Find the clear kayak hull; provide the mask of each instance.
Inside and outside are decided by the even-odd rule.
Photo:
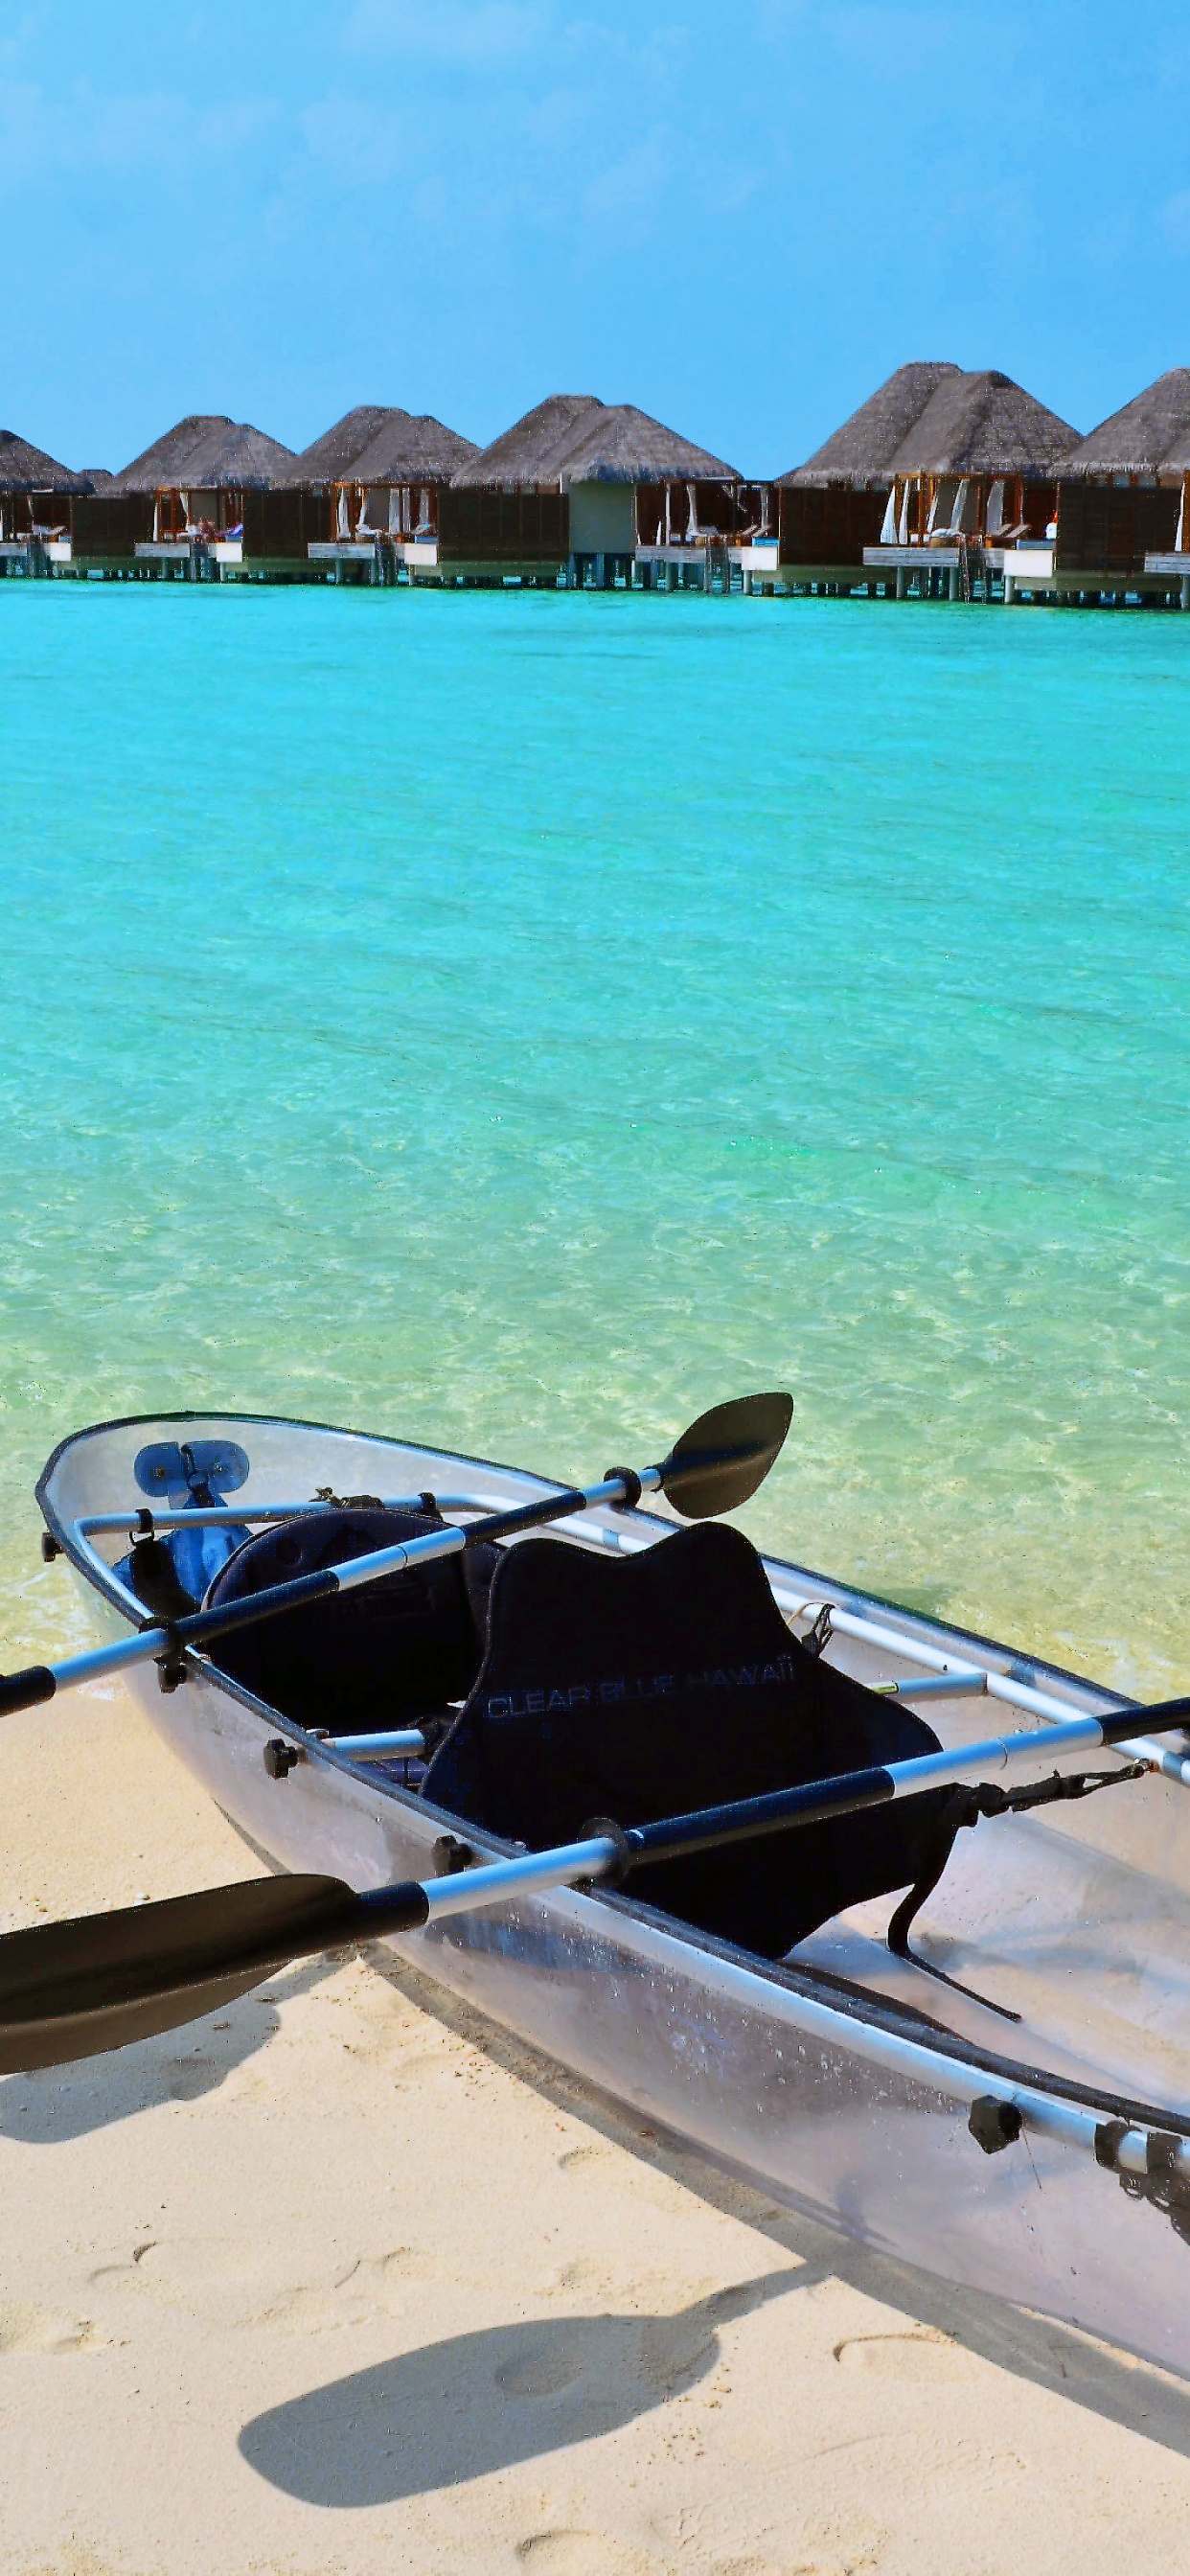
[[[1179,1781],[1152,1776],[1079,1808],[977,1829],[922,1924],[922,1948],[988,1996],[960,1997],[882,1947],[885,1906],[837,1919],[778,1967],[697,1934],[617,1893],[563,1891],[456,1916],[393,1943],[426,1976],[606,2093],[772,2195],[900,2259],[1081,2326],[1190,2376],[1190,2197],[1170,2175],[1190,2126],[1190,1803]],[[212,1415],[162,1417],[82,1431],[55,1451],[38,1488],[43,1512],[108,1634],[125,1633],[137,1609],[113,1572],[139,1502],[134,1463],[149,1443],[232,1440],[250,1464],[232,1500],[238,1515],[305,1503],[322,1488],[400,1498],[428,1489],[463,1509],[513,1507],[549,1490],[548,1480],[417,1446],[303,1424]],[[434,1844],[453,1823],[387,1771],[348,1759],[284,1726],[306,1757],[280,1779],[264,1767],[278,1715],[208,1665],[195,1662],[183,1687],[163,1694],[153,1665],[129,1672],[126,1686],[236,1827],[280,1867],[333,1873],[360,1890],[434,1873]],[[989,1675],[1004,1725],[1119,1705],[1096,1686],[886,1605],[798,1566],[765,1559],[772,1591],[798,1634],[829,1600],[840,1623],[828,1651],[863,1680],[882,1682],[946,1665]],[[662,1516],[598,1511],[566,1526],[570,1543],[612,1551],[655,1544],[671,1525]],[[930,1720],[948,1742],[989,1734],[988,1683],[978,1693],[930,1704]],[[973,2103],[1020,2103],[1025,2130],[1001,2152],[985,2154],[969,2127]],[[1095,2140],[1115,2125],[1152,2176],[1104,2169]],[[508,1848],[466,1829],[484,1857]]]

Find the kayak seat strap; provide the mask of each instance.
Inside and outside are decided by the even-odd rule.
[[[937,1749],[938,1739],[924,1721],[803,1649],[776,1608],[761,1561],[742,1532],[706,1521],[628,1557],[608,1559],[556,1538],[526,1538],[504,1551],[492,1584],[487,1655],[466,1706],[429,1766],[421,1794],[450,1815],[536,1849],[570,1841],[593,1814],[614,1817],[623,1827]],[[776,1959],[845,1906],[904,1887],[920,1876],[929,1835],[950,1791],[936,1790],[857,1814],[731,1847],[634,1869],[626,1892],[716,1935]]]
[[[908,1936],[915,1918],[941,1880],[961,1829],[975,1826],[981,1819],[1020,1813],[1051,1804],[1084,1798],[1100,1790],[1145,1776],[1147,1765],[1138,1761],[1114,1770],[1063,1775],[1055,1773],[1043,1780],[1006,1791],[995,1784],[958,1785],[949,1794],[923,1844],[919,1876],[889,1920],[887,1942],[890,1952],[1010,2022],[1020,2022],[1021,2014],[990,1999],[931,1962],[911,1946]]]
[[[375,1731],[452,1713],[448,1704],[465,1699],[481,1663],[487,1599],[498,1551],[480,1542],[455,1555],[389,1576],[240,1630],[212,1644],[211,1660],[279,1714],[303,1726],[326,1728],[332,1735]],[[216,1576],[203,1605],[214,1610],[294,1577],[324,1569],[445,1526],[441,1514],[349,1506],[296,1516],[248,1538]]]

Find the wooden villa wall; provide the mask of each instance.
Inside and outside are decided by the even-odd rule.
[[[443,488],[439,496],[438,562],[561,563],[569,554],[569,496],[557,491],[505,491],[483,487]]]
[[[117,557],[132,556],[137,542],[152,540],[154,523],[154,498],[150,493],[115,497],[96,495],[72,497],[70,507],[72,551],[75,556]]]
[[[299,490],[247,491],[243,494],[243,552],[245,558],[306,561],[309,542],[327,542],[333,535],[333,505],[329,493]]]
[[[839,482],[822,487],[789,486],[779,489],[778,562],[784,564],[830,564],[862,566],[864,546],[879,544],[887,502],[887,489],[861,490]]]
[[[1174,549],[1181,503],[1181,489],[1114,485],[1080,478],[1058,484],[1056,570],[1143,571],[1147,552],[1165,552]]]

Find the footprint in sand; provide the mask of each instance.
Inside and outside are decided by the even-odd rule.
[[[100,2556],[84,2543],[68,2541],[62,2554],[56,2554],[52,2563],[39,2561],[36,2565],[29,2564],[24,2569],[23,2576],[122,2576],[109,2559]]]
[[[610,2159],[611,2150],[602,2143],[584,2143],[563,2152],[557,2159],[558,2169],[565,2172],[575,2171]]]
[[[64,2353],[98,2348],[105,2340],[92,2320],[18,2304],[0,2305],[0,2355],[35,2353]]]
[[[915,2333],[901,2332],[868,2335],[847,2339],[834,2347],[834,2357],[841,2366],[905,2382],[954,2382],[977,2377],[978,2366],[973,2356],[945,2334],[927,2329]]]
[[[544,2276],[538,2287],[543,2297],[566,2297],[582,2293],[594,2298],[610,2298],[613,2293],[613,2276],[609,2268],[586,2257],[576,2257]]]
[[[553,2530],[529,2535],[516,2545],[516,2559],[535,2576],[662,2576],[661,2562],[651,2555],[593,2532],[576,2530]]]
[[[496,2372],[496,2383],[505,2397],[549,2398],[573,2386],[582,2373],[584,2356],[581,2338],[562,2327],[543,2339],[538,2331],[527,2338],[523,2350],[515,2350]]]

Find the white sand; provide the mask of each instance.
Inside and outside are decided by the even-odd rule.
[[[1182,2567],[1190,2556],[1190,2390],[1065,2331],[902,2272],[785,2213],[659,2142],[398,1969],[353,1963],[295,1969],[218,2019],[81,2070],[0,2084],[0,2570],[26,2576],[462,2576],[475,2569],[550,2576],[935,2576],[1078,2568],[1081,2576]],[[0,1845],[9,1923],[256,1873],[256,1862],[120,1696],[4,1722]]]

